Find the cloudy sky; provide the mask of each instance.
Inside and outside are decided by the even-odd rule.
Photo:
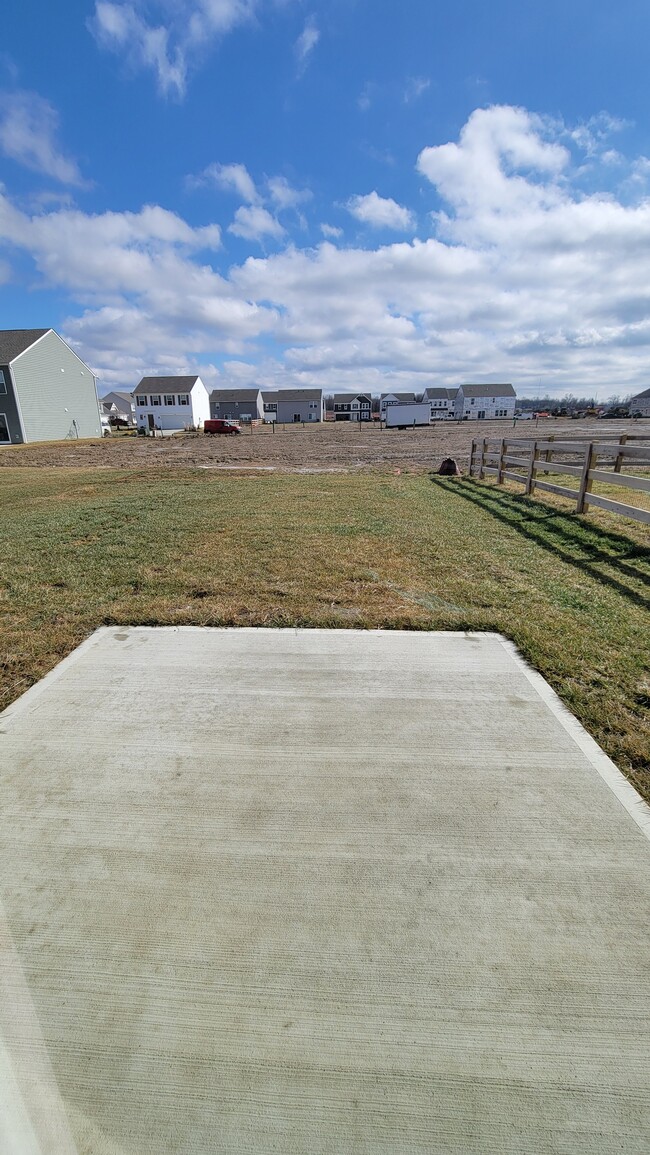
[[[4,20],[0,96],[0,328],[55,327],[100,376],[100,390],[132,388],[145,373],[199,372],[209,384],[320,385],[329,390],[409,388],[474,381],[512,381],[519,394],[630,394],[650,384],[650,122],[648,110],[650,6],[642,0],[469,0],[165,0],[68,0],[64,5],[24,0]]]

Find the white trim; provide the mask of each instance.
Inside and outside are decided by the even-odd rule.
[[[31,342],[23,351],[8,362],[9,366],[13,364],[25,354],[35,347],[38,343],[51,333],[56,332],[52,329],[48,329],[38,338]]]

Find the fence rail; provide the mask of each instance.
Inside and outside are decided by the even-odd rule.
[[[625,490],[633,490],[650,494],[650,439],[646,436],[624,435],[614,441],[606,437],[589,441],[581,439],[556,441],[551,437],[544,440],[483,438],[473,440],[470,461],[470,475],[481,479],[487,476],[496,477],[498,483],[508,480],[523,485],[528,496],[539,490],[565,497],[576,502],[576,513],[586,513],[590,506],[607,510],[650,525],[650,510],[630,505],[592,492],[593,482],[610,484]],[[545,479],[548,474],[579,479],[577,489]],[[621,472],[636,467],[649,471],[644,475]]]

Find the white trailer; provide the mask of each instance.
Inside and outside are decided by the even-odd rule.
[[[431,414],[430,402],[416,402],[395,403],[386,405],[386,413],[385,422],[387,428],[405,428],[430,424]]]

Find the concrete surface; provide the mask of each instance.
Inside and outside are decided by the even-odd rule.
[[[538,677],[495,635],[312,631],[109,628],[100,631],[0,718],[0,894],[1,898],[0,1149],[4,1155],[168,1155],[172,1153],[359,1153],[648,1152],[650,1148],[648,943],[650,876],[649,811]]]

